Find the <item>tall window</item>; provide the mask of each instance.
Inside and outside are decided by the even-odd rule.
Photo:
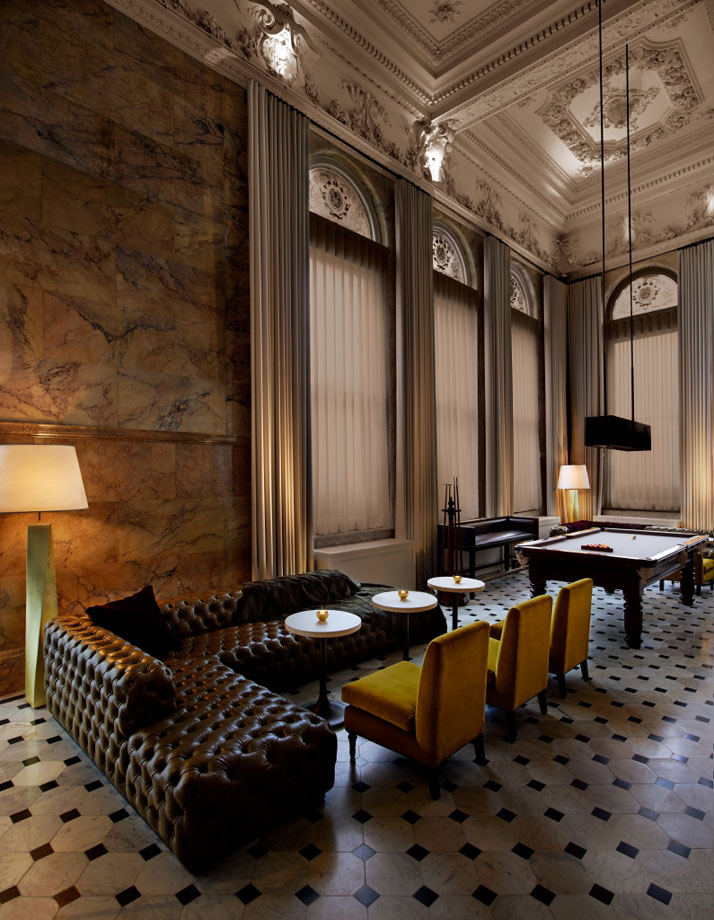
[[[378,226],[367,197],[353,177],[340,167],[322,164],[310,170],[311,224],[310,268],[313,491],[316,545],[364,540],[393,535],[391,404],[393,391],[390,351],[391,311],[389,251],[372,238]]]
[[[470,285],[470,274],[463,249],[455,234],[445,225],[435,220],[433,234],[436,399],[437,423],[437,465],[441,496],[444,483],[450,483],[458,477],[462,519],[477,517],[479,513],[478,422],[479,319],[477,293]]]
[[[615,291],[608,306],[605,331],[607,354],[608,394],[608,412],[627,418],[631,416],[630,289],[632,289],[635,419],[652,426],[652,451],[642,452],[607,451],[605,499],[607,507],[615,509],[658,511],[678,511],[680,506],[678,411],[677,282],[671,275],[650,270],[641,273],[633,279],[631,288],[628,280]]]
[[[513,507],[515,513],[538,512],[542,506],[541,444],[541,417],[542,403],[540,387],[540,360],[541,344],[539,306],[526,273],[517,265],[513,265],[511,276],[511,333],[513,388],[513,469],[514,476]]]

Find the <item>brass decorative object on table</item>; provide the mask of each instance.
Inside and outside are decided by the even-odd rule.
[[[462,575],[460,574],[455,574],[454,573],[453,578],[455,584],[460,584],[462,580]]]
[[[328,619],[329,614],[328,610],[317,610],[316,615],[318,622],[325,623]]]
[[[398,591],[398,594],[401,601],[406,601],[409,593],[407,589],[403,588]]]

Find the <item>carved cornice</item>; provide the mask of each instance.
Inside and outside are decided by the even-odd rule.
[[[502,128],[515,143],[518,148],[527,151],[528,159],[546,172],[572,201],[577,191],[577,184],[569,174],[536,143],[528,133],[523,130],[507,111],[495,117],[497,128]],[[473,136],[473,129],[468,129],[462,133],[468,136]]]

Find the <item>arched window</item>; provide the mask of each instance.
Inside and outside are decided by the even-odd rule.
[[[441,221],[435,219],[433,226],[435,361],[437,434],[437,471],[439,484],[450,483],[458,477],[462,519],[479,516],[478,457],[479,405],[479,321],[477,292],[472,288],[467,256],[456,231]]]
[[[310,163],[310,269],[313,498],[316,546],[360,541],[394,535],[393,487],[395,450],[390,421],[394,398],[394,371],[389,342],[392,324],[392,281],[389,269],[389,251],[381,245],[376,211],[367,190],[345,164],[322,155]]]
[[[513,469],[514,473],[513,508],[515,513],[540,510],[543,501],[541,455],[541,418],[542,414],[541,381],[541,314],[539,302],[528,274],[518,263],[512,263],[510,285],[512,370],[513,386]]]
[[[639,271],[630,284],[628,277],[617,286],[609,300],[605,328],[607,356],[608,408],[609,413],[628,418],[631,414],[630,291],[632,294],[635,419],[652,426],[652,451],[643,452],[607,451],[605,501],[607,508],[667,512],[678,511],[680,506],[678,412],[677,282],[672,272],[650,268]]]

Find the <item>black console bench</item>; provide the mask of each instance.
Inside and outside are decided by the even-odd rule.
[[[476,565],[476,553],[499,548],[502,552],[502,564],[505,570],[511,568],[511,547],[525,541],[537,539],[539,535],[539,522],[537,517],[505,516],[501,517],[462,521],[460,529],[461,545],[455,549],[468,553],[468,575],[474,578],[476,571],[493,566],[494,562]],[[447,528],[442,524],[438,524],[438,537],[439,559],[442,559],[442,543],[445,538]]]

